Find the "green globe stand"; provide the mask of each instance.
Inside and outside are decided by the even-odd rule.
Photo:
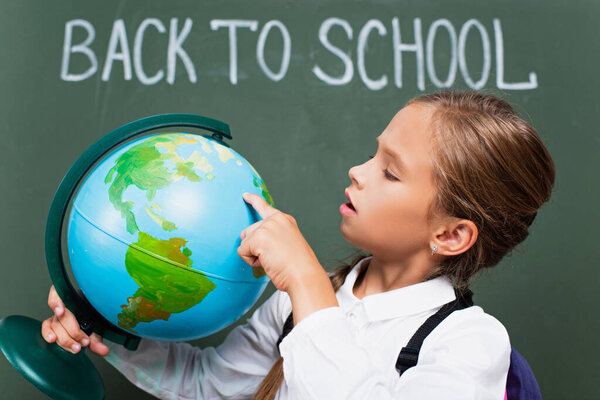
[[[0,347],[7,358],[20,374],[24,376],[41,391],[54,399],[67,399],[71,400],[90,399],[96,399],[100,400],[104,398],[104,387],[100,376],[92,363],[83,351],[77,354],[69,353],[53,343],[49,344],[41,337],[41,322],[24,316],[13,315],[0,320]]]
[[[45,241],[45,251],[49,273],[56,290],[65,305],[76,317],[82,330],[88,335],[94,332],[130,350],[136,350],[141,338],[123,330],[109,322],[92,307],[78,292],[70,282],[64,263],[61,242],[64,218],[76,188],[96,162],[102,158],[113,148],[131,138],[153,130],[169,127],[189,127],[211,131],[213,139],[228,147],[223,138],[232,139],[228,125],[220,121],[192,114],[163,114],[140,119],[119,127],[97,141],[80,156],[69,170],[61,182],[51,204],[46,224]],[[18,372],[49,397],[56,400],[100,400],[104,398],[104,386],[96,369],[83,350],[74,355],[60,348],[56,343],[48,344],[41,335],[41,322],[23,316],[13,315],[0,320],[0,348],[6,357]]]

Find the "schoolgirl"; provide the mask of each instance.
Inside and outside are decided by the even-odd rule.
[[[328,276],[298,228],[294,218],[268,205],[259,195],[244,195],[244,199],[264,218],[241,232],[242,241],[237,253],[250,265],[264,269],[278,290],[242,325],[233,329],[221,345],[200,349],[185,343],[166,343],[143,339],[138,350],[132,353],[115,344],[103,344],[97,335],[86,336],[51,287],[48,303],[55,313],[42,324],[43,338],[75,353],[87,345],[93,353],[102,355],[134,384],[162,399],[503,399],[510,356],[509,336],[501,323],[476,305],[452,313],[425,339],[416,366],[399,376],[395,366],[398,354],[421,324],[441,307],[464,293],[472,277],[481,269],[494,266],[528,235],[528,230],[540,207],[550,198],[555,174],[552,158],[533,128],[515,113],[509,104],[498,98],[476,92],[445,92],[415,97],[398,112],[378,138],[377,152],[368,161],[349,170],[350,184],[345,191],[347,202],[341,205],[341,231],[345,239],[366,253]],[[284,323],[292,311],[294,328],[279,342]]]

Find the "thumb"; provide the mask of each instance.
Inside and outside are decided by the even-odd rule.
[[[102,343],[103,339],[102,336],[99,335],[93,332],[90,336],[90,340],[89,349],[94,353],[102,357],[107,356],[110,350],[106,345]]]

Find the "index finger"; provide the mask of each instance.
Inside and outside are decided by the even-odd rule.
[[[254,208],[260,216],[264,219],[269,217],[280,212],[280,211],[276,209],[266,202],[263,197],[259,195],[245,192],[243,195],[244,200]]]

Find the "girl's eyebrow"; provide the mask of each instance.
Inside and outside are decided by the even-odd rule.
[[[392,157],[394,163],[398,168],[400,173],[405,173],[408,169],[402,159],[402,158],[399,153],[394,150],[386,145],[384,142],[380,141],[380,137],[377,137],[376,140],[378,145],[384,153],[385,153]]]

